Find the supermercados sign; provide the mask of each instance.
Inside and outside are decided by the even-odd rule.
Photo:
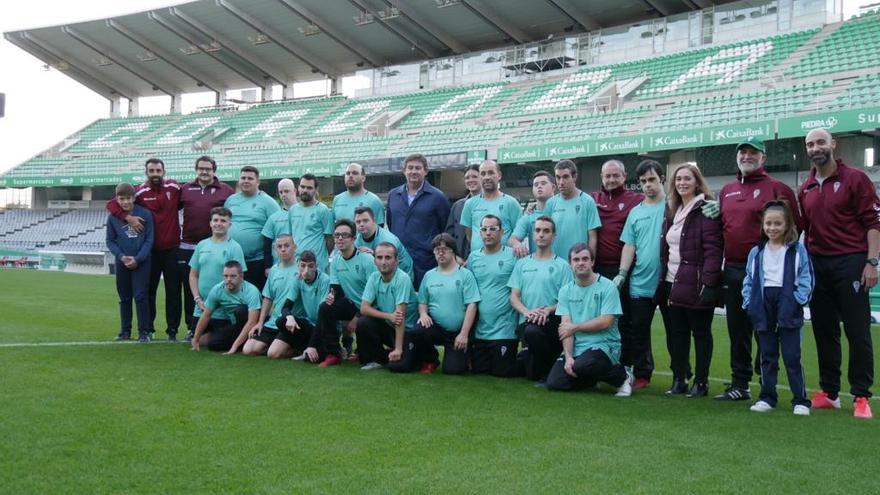
[[[805,136],[810,130],[821,127],[833,132],[838,132],[880,128],[880,107],[874,107],[865,109],[837,111],[806,115],[790,118],[780,119],[778,125],[778,138],[784,138]]]

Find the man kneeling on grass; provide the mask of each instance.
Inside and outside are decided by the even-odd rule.
[[[371,274],[363,292],[356,332],[357,336],[358,355],[364,371],[380,368],[387,363],[391,372],[410,372],[424,360],[424,350],[421,345],[417,346],[409,331],[413,329],[417,319],[417,297],[410,278],[406,273],[398,268],[398,251],[392,243],[382,242],[375,247],[374,258],[378,271]],[[387,352],[386,347],[393,349]]]
[[[577,243],[569,250],[569,261],[576,279],[560,289],[556,314],[562,318],[558,331],[564,353],[556,362],[551,370],[546,383],[547,388],[553,390],[569,390],[594,386],[600,381],[608,383],[617,388],[617,397],[631,396],[633,378],[619,362],[621,347],[620,335],[617,326],[617,317],[622,313],[618,291],[613,282],[593,271],[593,255],[586,243]]]
[[[326,356],[321,354],[321,334],[316,330],[319,308],[330,288],[330,277],[324,272],[318,270],[317,261],[314,251],[306,250],[301,253],[298,263],[298,276],[288,291],[282,312],[282,320],[278,321],[279,332],[268,351],[268,357],[274,359],[288,358],[300,353],[294,360],[307,360],[314,363],[320,363]]]
[[[279,328],[283,328],[285,322],[280,321],[289,290],[294,284],[298,274],[298,268],[294,261],[294,254],[296,247],[290,234],[282,234],[275,240],[275,247],[279,260],[270,270],[263,291],[263,300],[258,321],[250,330],[249,337],[243,346],[242,353],[246,355],[256,356],[265,354],[279,334]]]
[[[226,354],[234,354],[245,341],[251,328],[257,323],[261,307],[260,292],[253,284],[243,280],[241,264],[237,261],[227,261],[224,265],[222,282],[213,287],[204,303],[205,309],[199,319],[192,342],[192,350],[199,351],[203,345],[214,352],[227,350]]]

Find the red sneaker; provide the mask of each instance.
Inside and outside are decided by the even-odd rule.
[[[867,397],[856,397],[854,402],[854,406],[853,417],[863,419],[872,419],[873,415],[870,406],[869,401]]]
[[[646,378],[636,378],[633,385],[633,389],[636,390],[643,389],[647,387],[650,383],[650,379]]]
[[[341,358],[337,355],[330,354],[317,366],[324,368],[332,366],[337,365],[341,362]]]
[[[813,409],[841,409],[841,404],[839,396],[837,399],[831,400],[828,395],[825,391],[818,391],[813,397],[811,402]]]
[[[421,368],[419,372],[421,374],[431,374],[435,371],[437,367],[437,363],[425,363]]]

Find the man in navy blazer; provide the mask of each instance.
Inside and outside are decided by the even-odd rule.
[[[448,198],[443,192],[431,185],[425,180],[428,172],[427,159],[421,154],[411,154],[404,159],[404,172],[406,183],[389,191],[386,221],[390,231],[397,236],[413,258],[414,270],[414,285],[417,290],[425,273],[436,266],[431,245],[434,236],[444,231],[450,210]]]

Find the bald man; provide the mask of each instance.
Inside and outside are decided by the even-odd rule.
[[[334,221],[344,218],[355,221],[355,209],[362,206],[369,207],[373,212],[376,223],[381,226],[385,224],[385,213],[383,203],[379,197],[365,188],[366,175],[363,166],[357,163],[351,163],[345,168],[344,179],[346,190],[333,198],[331,207],[334,217]]]
[[[261,232],[264,239],[264,256],[267,256],[270,252],[273,259],[273,266],[280,261],[279,254],[273,248],[273,244],[278,237],[291,234],[288,219],[289,215],[288,210],[297,200],[296,188],[294,182],[290,179],[285,178],[279,181],[277,188],[282,205],[282,209],[272,214],[267,220]]]
[[[869,177],[861,170],[848,166],[833,156],[837,143],[826,129],[813,129],[805,138],[807,156],[811,164],[810,175],[800,187],[798,194],[804,225],[804,240],[815,271],[815,288],[810,305],[811,320],[817,347],[821,390],[814,395],[811,406],[816,409],[840,409],[840,369],[841,361],[840,324],[841,319],[849,345],[848,379],[854,402],[853,417],[867,419],[872,417],[869,401],[874,369],[872,339],[870,332],[870,317],[869,290],[877,284],[880,249],[880,200]]]

